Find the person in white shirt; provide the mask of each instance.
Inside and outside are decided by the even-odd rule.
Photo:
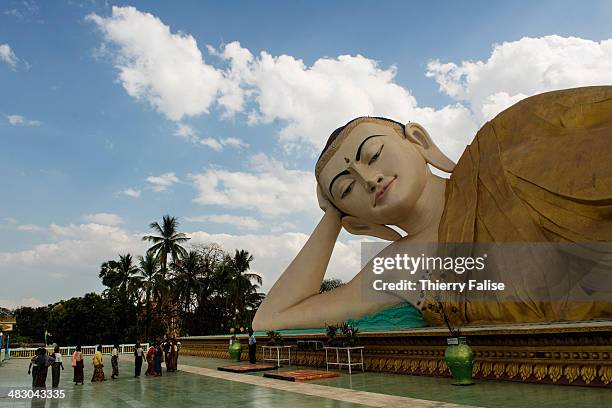
[[[62,361],[62,356],[60,352],[60,347],[56,345],[54,349],[54,353],[53,355],[54,361],[52,365],[52,387],[55,388],[59,386],[60,376],[60,368],[64,371],[64,367]]]
[[[116,342],[113,348],[111,354],[112,373],[111,377],[113,380],[119,375],[118,364],[119,346]]]
[[[135,364],[135,373],[134,377],[140,377],[141,371],[144,355],[144,351],[140,343],[136,343],[134,348]]]

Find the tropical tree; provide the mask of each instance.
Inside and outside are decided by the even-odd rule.
[[[131,290],[135,282],[134,278],[138,272],[138,268],[133,262],[133,257],[129,253],[124,255],[119,255],[119,261],[111,260],[103,263],[100,270],[99,277],[102,278],[102,283],[111,289],[116,288],[119,292],[120,296],[131,301],[135,298],[135,293]]]
[[[145,304],[145,335],[148,340],[151,335],[151,330],[153,323],[152,307],[154,302],[158,307],[158,312],[161,311],[161,300],[168,289],[167,284],[161,272],[158,261],[153,253],[146,253],[145,256],[139,256],[139,264],[138,273],[135,278],[135,287],[139,287],[139,301]],[[158,314],[158,320],[162,317]]]
[[[153,222],[148,226],[159,235],[146,235],[142,239],[153,243],[153,246],[148,249],[148,252],[155,254],[156,259],[160,262],[162,274],[166,276],[167,272],[168,256],[171,256],[173,262],[177,264],[182,256],[186,255],[187,251],[181,244],[191,239],[184,234],[178,231],[179,222],[177,218],[169,215],[163,216],[162,225],[157,222]]]
[[[191,311],[195,301],[195,296],[202,281],[203,275],[203,271],[201,263],[201,258],[196,251],[191,250],[182,258],[181,262],[171,264],[171,287],[176,299],[179,304],[182,311],[187,312]]]
[[[223,272],[221,276],[225,279],[227,307],[228,321],[242,321],[242,325],[248,325],[251,320],[251,310],[257,307],[263,298],[258,291],[262,283],[262,279],[260,275],[249,271],[253,257],[248,251],[242,250],[235,250],[234,256],[227,255],[222,267]]]

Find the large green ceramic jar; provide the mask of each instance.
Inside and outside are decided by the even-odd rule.
[[[239,363],[241,354],[242,348],[242,346],[238,338],[234,339],[229,347],[229,351],[230,359]]]
[[[465,337],[459,337],[457,338],[451,338],[447,339],[448,346],[445,352],[445,360],[452,374],[454,385],[470,385],[474,384],[472,377],[472,371],[474,359],[474,354],[472,349],[467,344]]]

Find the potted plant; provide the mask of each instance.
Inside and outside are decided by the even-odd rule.
[[[235,329],[231,327],[230,332],[232,335],[230,338],[229,352],[230,358],[234,361],[239,362],[240,360],[242,350],[242,346],[239,339],[237,337],[235,333]]]
[[[268,341],[268,345],[273,346],[275,345],[279,346],[283,346],[284,345],[284,341],[280,333],[275,331],[269,331],[266,333],[269,339]]]
[[[345,345],[350,347],[355,346],[357,345],[358,341],[357,337],[358,329],[356,328],[351,324],[347,322],[344,322],[341,327],[341,330],[344,337],[344,341]]]
[[[474,352],[467,343],[465,336],[461,336],[461,332],[460,328],[454,328],[451,324],[447,313],[447,309],[443,303],[437,298],[437,304],[431,303],[427,305],[427,309],[438,314],[442,317],[449,332],[449,336],[447,339],[447,347],[445,351],[445,360],[453,378],[452,385],[470,385],[474,384],[472,376],[472,372],[474,360]],[[451,313],[458,313],[458,309],[453,306],[450,310]]]
[[[344,345],[342,339],[338,338],[338,332],[339,328],[338,325],[327,325],[326,323],[326,327],[327,343],[329,347],[343,347]]]

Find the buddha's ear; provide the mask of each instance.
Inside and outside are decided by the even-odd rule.
[[[352,216],[344,216],[342,219],[342,225],[347,231],[355,235],[368,235],[377,237],[384,240],[395,241],[401,238],[400,234],[391,228],[384,225],[371,223],[362,220]]]
[[[407,139],[416,145],[417,148],[427,162],[438,169],[451,174],[456,164],[444,154],[433,141],[427,131],[420,125],[414,122],[410,122],[405,125],[404,135]]]

